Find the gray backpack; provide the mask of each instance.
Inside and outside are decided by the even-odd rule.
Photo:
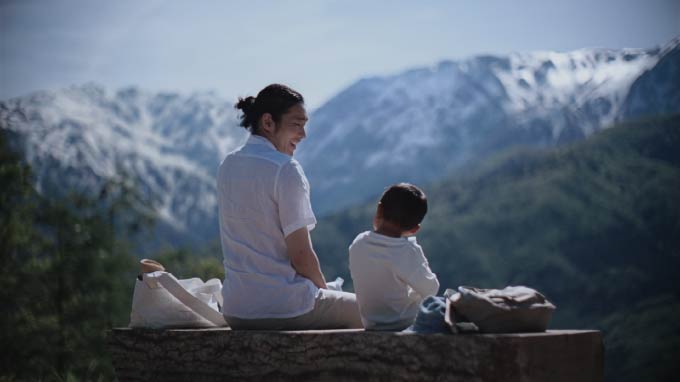
[[[540,293],[533,289],[522,286],[510,286],[500,290],[494,289],[484,289],[460,286],[457,293],[451,289],[446,290],[447,303],[445,319],[454,333],[476,331],[483,333],[543,332],[547,329],[549,322],[556,307],[551,303]]]

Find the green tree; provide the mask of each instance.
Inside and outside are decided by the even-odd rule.
[[[153,218],[132,208],[136,196],[127,182],[109,182],[97,200],[73,193],[55,200],[43,197],[33,189],[30,170],[8,147],[5,132],[0,135],[0,257],[4,274],[0,281],[0,299],[3,308],[1,337],[3,345],[2,379],[10,380],[63,379],[113,380],[113,370],[105,348],[105,333],[110,327],[127,325],[136,264],[130,253],[130,240],[122,238],[138,234]]]
[[[215,251],[213,246],[209,246],[210,253],[199,255],[186,249],[175,249],[169,248],[161,251],[153,257],[155,260],[160,262],[168,271],[178,278],[188,278],[197,277],[205,281],[213,278],[224,279],[224,268],[221,262],[219,252]]]
[[[552,323],[552,328],[593,328],[602,330],[605,336],[607,378],[613,381],[676,380],[679,364],[672,359],[680,345],[680,285],[675,274],[680,264],[680,115],[624,124],[596,133],[585,141],[551,150],[517,149],[464,169],[439,184],[423,186],[428,195],[430,208],[417,238],[444,288],[470,285],[491,288],[522,284],[541,290],[557,307]],[[371,202],[323,219],[312,233],[315,247],[327,269],[339,270],[347,280],[347,247],[358,232],[369,228],[375,205]]]

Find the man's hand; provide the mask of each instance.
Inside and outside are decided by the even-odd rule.
[[[327,287],[325,279],[321,271],[318,258],[312,247],[311,239],[307,228],[303,227],[289,234],[285,239],[287,247],[287,252],[293,267],[297,273],[311,280],[317,287],[326,289]]]

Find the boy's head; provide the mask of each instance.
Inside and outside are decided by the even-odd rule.
[[[418,230],[423,219],[427,211],[427,198],[423,191],[414,185],[407,183],[400,183],[391,186],[384,192],[379,202],[376,216],[376,220],[380,219],[394,226],[400,230],[402,234],[413,234]]]

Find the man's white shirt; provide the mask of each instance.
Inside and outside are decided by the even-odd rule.
[[[251,135],[243,147],[227,155],[218,170],[218,195],[220,234],[224,259],[225,279],[223,286],[223,314],[244,319],[269,318],[287,318],[301,315],[313,309],[318,288],[308,279],[296,273],[287,254],[285,236],[305,226],[311,231],[317,223],[310,204],[309,184],[299,163],[290,156],[280,152],[264,137]]]

